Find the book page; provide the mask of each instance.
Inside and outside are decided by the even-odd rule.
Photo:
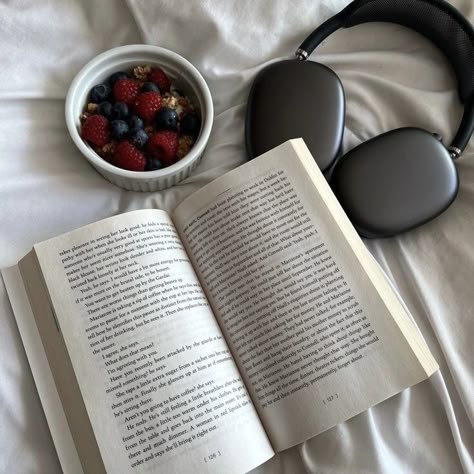
[[[27,357],[37,390],[62,469],[65,472],[73,474],[85,474],[83,470],[68,424],[47,358],[35,320],[18,266],[5,269],[1,272]]]
[[[176,472],[243,473],[262,463],[274,454],[215,318],[169,216],[164,211],[148,210],[117,216],[36,245],[35,250],[54,311],[56,327],[63,339],[104,465],[107,472],[122,473],[159,471]]]
[[[437,368],[435,363],[413,324],[344,214],[301,139],[286,143],[208,185],[176,209],[173,219],[193,261],[275,450],[285,449],[319,433],[420,381]]]

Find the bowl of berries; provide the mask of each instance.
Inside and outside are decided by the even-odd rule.
[[[188,176],[199,163],[210,135],[213,121],[213,104],[209,88],[199,71],[183,57],[172,51],[152,45],[129,45],[115,48],[101,54],[86,64],[73,80],[66,97],[65,114],[67,127],[74,143],[90,163],[109,181],[125,189],[137,191],[156,191],[172,186]]]

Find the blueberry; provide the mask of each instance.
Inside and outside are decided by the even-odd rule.
[[[163,164],[161,163],[159,159],[150,157],[148,157],[146,161],[145,171],[151,171],[158,170],[162,168],[163,168]]]
[[[93,103],[99,103],[107,100],[111,92],[111,89],[109,85],[105,84],[98,84],[93,87],[90,92],[90,98]]]
[[[167,107],[161,107],[155,117],[155,125],[158,130],[169,130],[176,131],[178,127],[178,115],[175,110]]]
[[[128,110],[128,106],[123,102],[116,102],[112,107],[112,117],[113,119],[122,120],[127,118],[129,112]]]
[[[133,144],[139,148],[143,148],[146,144],[148,140],[148,136],[147,134],[143,129],[139,128],[135,128],[130,131],[129,138],[132,143]]]
[[[97,113],[104,116],[108,119],[110,120],[112,117],[112,105],[109,101],[106,101],[99,103],[97,109]]]
[[[142,87],[141,90],[143,92],[160,92],[159,88],[155,83],[151,82],[145,82]]]
[[[130,129],[143,129],[144,127],[144,123],[142,119],[135,115],[132,115],[128,120],[129,125]]]
[[[193,114],[186,114],[182,119],[180,125],[180,133],[183,135],[190,135],[196,138],[199,133],[201,125],[200,119],[197,115]]]
[[[118,79],[124,79],[129,77],[129,76],[126,72],[120,71],[113,73],[109,78],[108,80],[112,87]]]
[[[117,140],[121,140],[123,138],[127,135],[129,131],[129,127],[127,123],[123,120],[113,120],[110,124],[110,132],[112,137]]]

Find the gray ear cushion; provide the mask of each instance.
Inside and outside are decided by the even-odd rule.
[[[272,64],[261,71],[256,78],[249,95],[246,122],[246,140],[247,152],[250,159],[260,155],[289,139],[302,137],[315,159],[321,170],[326,171],[340,154],[344,125],[344,95],[342,85],[336,74],[324,65],[309,61],[286,60]]]
[[[434,218],[444,211],[455,199],[458,189],[458,178],[455,166],[446,148],[430,133],[424,130],[415,128],[401,128],[383,134],[363,143],[344,155],[335,165],[331,179],[331,185],[339,201],[359,233],[366,237],[388,237],[409,230]]]

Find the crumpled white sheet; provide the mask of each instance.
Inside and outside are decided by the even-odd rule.
[[[190,0],[186,2],[131,0],[126,4],[118,0],[96,1],[89,0],[40,2],[19,0],[0,2],[0,268],[14,264],[36,242],[111,215],[149,206],[171,210],[186,196],[214,178],[246,161],[243,134],[245,105],[250,84],[257,71],[271,61],[291,56],[298,45],[312,29],[342,8],[347,0],[275,0],[220,2]],[[455,203],[437,220],[397,238],[366,242],[369,248],[400,291],[442,369],[431,378],[319,436],[281,454],[254,471],[258,473],[338,473],[397,472],[436,473],[474,472],[474,298],[472,278],[474,273],[474,145],[472,141],[458,163],[461,188]],[[103,180],[82,158],[68,136],[63,117],[64,99],[69,82],[82,65],[96,54],[114,46],[141,42],[163,46],[182,54],[200,70],[210,86],[215,106],[215,123],[205,158],[193,175],[180,185],[162,192],[144,194],[124,191]],[[456,95],[455,79],[444,58],[426,39],[397,25],[368,24],[336,32],[311,57],[332,67],[341,77],[348,98],[344,146],[346,150],[383,131],[402,126],[417,126],[440,133],[448,143],[458,126],[462,110]],[[0,473],[54,473],[61,472],[2,281],[0,291]],[[474,5],[470,0],[457,0],[452,2],[473,22]]]

